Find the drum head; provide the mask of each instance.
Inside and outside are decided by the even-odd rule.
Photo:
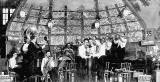
[[[60,61],[66,60],[70,60],[72,59],[66,56],[64,56],[59,58]]]

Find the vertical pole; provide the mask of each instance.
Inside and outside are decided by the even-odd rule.
[[[99,14],[99,9],[98,0],[95,0],[95,4],[96,16],[96,20],[99,20],[100,19]],[[98,28],[98,38],[100,38],[100,28]]]
[[[64,24],[65,30],[64,28],[65,33],[64,38],[64,42],[66,45],[67,41],[67,27],[68,29],[67,22],[67,5],[65,5],[64,10],[65,10],[64,15]]]
[[[81,13],[81,42],[84,37],[84,23],[83,14],[83,10]]]

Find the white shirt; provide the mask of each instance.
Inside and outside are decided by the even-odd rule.
[[[12,69],[18,67],[18,65],[16,63],[16,59],[13,57],[9,59],[9,67]]]
[[[27,43],[25,43],[22,48],[23,51],[26,52],[28,51],[28,48],[29,44]]]
[[[102,43],[99,47],[100,47],[99,54],[98,52],[99,56],[98,57],[105,55],[106,51],[106,43]]]
[[[86,53],[87,49],[86,51],[85,45],[81,45],[80,47],[79,45],[78,52],[79,56],[82,58],[87,58]]]
[[[116,40],[114,40],[114,44],[115,42],[117,44],[118,42],[118,46],[117,47],[121,46],[119,47],[124,48],[126,46],[127,40],[127,39],[121,37],[121,41],[120,39]]]
[[[112,42],[108,41],[106,43],[106,50],[110,50],[112,46]]]
[[[153,45],[153,51],[156,56],[158,53],[159,48],[156,44],[154,47]]]
[[[121,48],[124,48],[126,46],[127,40],[128,39],[126,39],[122,37],[121,36],[121,40],[119,40],[119,44]]]
[[[47,67],[48,65],[50,68],[55,67],[56,67],[56,63],[54,62],[53,57],[48,58],[46,57],[42,59],[41,67],[41,71],[43,74],[44,66],[48,63]],[[50,59],[50,60],[49,61],[49,59]]]
[[[91,48],[87,48],[86,50],[85,45],[81,45],[81,47],[80,45],[78,49],[79,55],[81,58],[90,58],[92,55],[93,57],[96,56],[96,46],[92,46]],[[87,56],[88,55],[90,56]]]
[[[95,40],[95,41],[97,45],[101,45],[100,40]]]
[[[90,57],[93,56],[93,57],[98,56],[96,54],[97,52],[96,51],[97,47],[93,45],[91,46],[93,47],[89,48],[89,53]]]

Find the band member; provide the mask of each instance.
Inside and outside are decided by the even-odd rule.
[[[38,61],[37,60],[43,57],[43,54],[42,49],[46,47],[45,46],[44,44],[42,47],[37,43],[37,39],[36,35],[32,32],[30,34],[30,40],[26,54],[24,57],[24,63],[25,73],[27,77],[37,74],[41,73],[40,72],[40,70],[37,70],[40,68],[37,68],[37,63]]]
[[[96,44],[92,38],[89,38],[89,44],[87,48],[87,52],[88,56],[92,57],[90,56],[94,57],[98,57],[97,56],[98,49]]]
[[[126,39],[122,37],[119,36],[121,35],[115,35],[114,41],[112,43],[112,51],[111,51],[113,55],[114,58],[121,60],[123,60],[125,53],[125,46],[127,42],[127,39]]]
[[[110,55],[111,53],[112,41],[112,39],[108,37],[106,39],[106,55]]]
[[[105,42],[105,38],[103,38],[99,41],[101,42],[99,46],[100,50],[99,48],[99,57],[104,56],[106,53],[107,43]]]
[[[79,56],[82,58],[88,58],[87,53],[87,49],[89,46],[88,47],[89,43],[89,40],[88,39],[84,39],[84,41],[83,45],[79,46],[78,50],[79,52]]]
[[[85,69],[86,70],[88,68],[86,60],[88,58],[87,51],[87,50],[89,43],[88,39],[87,38],[83,40],[83,44],[82,45],[78,47],[78,56],[75,57],[75,62],[79,64],[76,65],[77,70],[80,70],[78,71],[80,74],[82,78],[83,76],[83,79],[86,73]]]
[[[67,43],[63,50],[65,55],[69,57],[73,60],[73,58],[75,54],[75,53],[72,47],[74,47],[69,43]]]
[[[105,68],[105,63],[107,60],[107,56],[105,55],[106,53],[107,44],[105,40],[105,38],[102,38],[100,42],[101,42],[99,53],[99,63],[102,68]]]
[[[119,55],[120,46],[118,46],[119,39],[119,35],[116,35],[114,36],[113,37],[112,45],[111,50],[112,57],[111,55],[111,60],[118,60],[119,59],[118,55]]]
[[[119,43],[118,43],[120,47],[120,53],[119,51],[120,55],[120,59],[123,60],[125,55],[125,48],[127,41],[126,37],[120,37],[119,39]]]
[[[12,71],[17,72],[15,73],[19,76],[17,76],[17,80],[21,80],[19,81],[23,80],[24,77],[23,72],[22,66],[18,61],[17,63],[18,55],[19,54],[15,53],[13,54],[12,55],[12,56],[9,60],[9,70]]]
[[[58,72],[57,68],[57,64],[56,59],[55,61],[53,57],[51,57],[51,53],[49,52],[48,52],[44,55],[46,56],[42,59],[41,70],[41,71],[44,77],[44,79],[47,79],[48,75],[49,74],[52,81],[53,82],[57,82],[58,78],[58,74],[57,70]]]
[[[24,43],[21,48],[21,53],[26,54],[27,50],[28,52],[28,48],[30,41],[30,39],[26,37],[24,37]]]

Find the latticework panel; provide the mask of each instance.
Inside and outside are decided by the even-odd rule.
[[[67,43],[71,43],[76,44],[76,41],[81,39],[81,36],[77,36],[75,35],[73,36],[67,36]]]
[[[85,7],[80,9],[75,10],[73,11],[64,7],[65,8],[53,9],[56,7],[53,7],[52,12],[52,19],[53,27],[51,27],[51,35],[50,33],[51,39],[51,44],[54,45],[62,45],[66,43],[67,42],[71,42],[75,43],[76,39],[82,39],[88,37],[92,37],[96,36],[101,38],[102,37],[110,36],[113,34],[117,33],[123,36],[124,36],[124,32],[128,38],[130,42],[133,42],[142,40],[142,30],[145,30],[141,26],[139,22],[132,12],[123,4],[118,4],[118,8],[122,11],[123,9],[131,12],[129,15],[121,17],[118,16],[119,12],[115,6],[116,5],[112,5],[107,7],[109,9],[104,8],[100,9],[99,14],[99,15],[101,19],[99,20],[100,24],[100,28],[92,28],[94,22],[97,14],[95,10],[86,10]],[[39,34],[40,32],[40,36],[38,40],[39,43],[43,43],[44,40],[41,39],[45,38],[43,37],[48,35],[48,30],[49,30],[47,25],[49,21],[49,7],[45,6],[39,7],[41,6],[39,6],[30,5],[26,3],[17,9],[19,9],[20,10],[14,13],[16,13],[14,17],[10,22],[8,26],[7,32],[7,36],[12,40],[22,40],[23,33],[25,29],[32,27],[37,27]],[[21,12],[19,11],[23,11],[27,14],[26,15],[25,17],[20,17],[19,13]]]
[[[65,34],[64,27],[60,27],[56,26],[58,27],[52,27],[51,32],[51,34]]]
[[[81,27],[77,27],[71,26],[67,28],[67,34],[81,34]]]
[[[100,30],[101,34],[106,34],[111,33],[111,28],[108,24],[108,26],[101,26]]]

